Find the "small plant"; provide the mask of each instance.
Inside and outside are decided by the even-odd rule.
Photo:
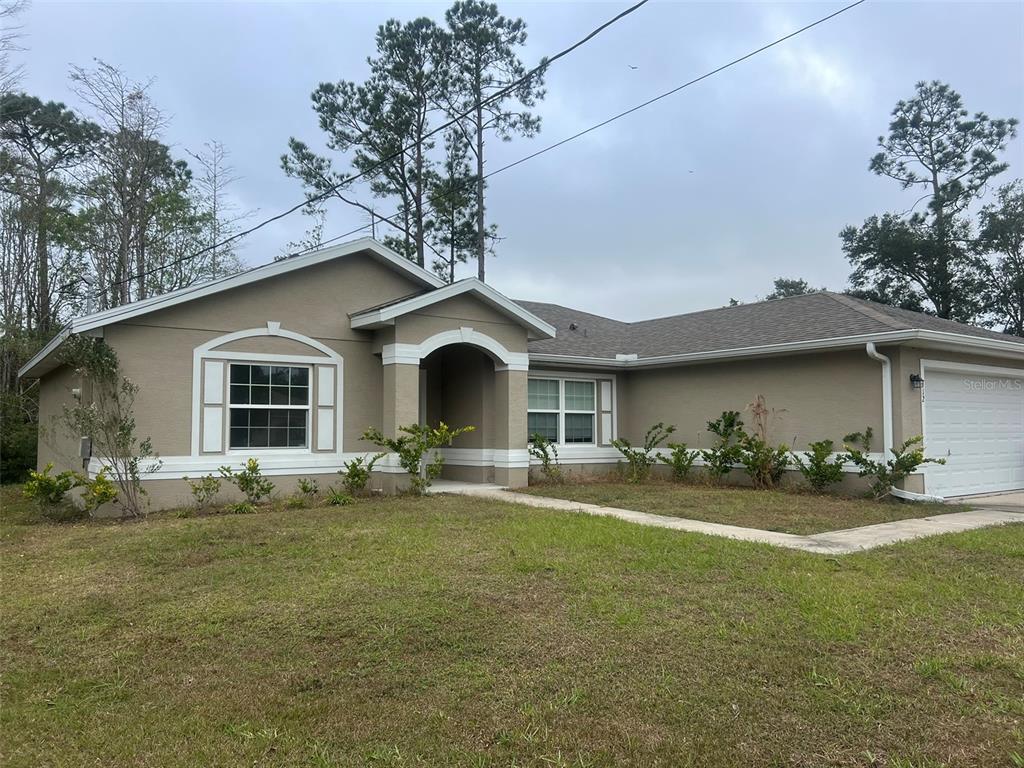
[[[320,493],[318,482],[315,478],[300,478],[297,483],[300,494],[307,499],[311,499]]]
[[[269,496],[274,488],[273,482],[263,476],[257,458],[249,458],[241,471],[236,472],[226,465],[219,468],[220,475],[236,486],[245,496],[248,504],[253,505],[259,504],[261,500]]]
[[[698,455],[698,451],[688,449],[686,443],[668,443],[667,446],[670,452],[668,456],[662,455],[659,457],[661,461],[670,467],[673,479],[679,481],[685,480],[688,476]]]
[[[845,456],[841,454],[833,458],[833,441],[828,439],[811,443],[805,459],[794,453],[791,457],[795,465],[811,488],[819,492],[825,491],[831,486],[841,481],[843,477],[843,466],[845,462]]]
[[[85,509],[90,513],[103,505],[117,501],[118,497],[118,488],[107,476],[107,468],[103,467],[93,480],[81,483],[84,488],[82,499]]]
[[[194,506],[197,510],[202,510],[211,504],[213,500],[220,491],[221,487],[221,479],[214,477],[211,473],[201,477],[196,480],[192,480],[186,476],[184,479],[189,486],[193,498]]]
[[[732,470],[734,464],[740,463],[743,449],[739,442],[743,435],[743,424],[739,411],[724,411],[718,419],[708,422],[707,431],[717,436],[716,444],[712,448],[701,450],[701,456],[705,463],[708,476],[715,481],[719,481]]]
[[[334,488],[333,486],[328,486],[325,496],[326,503],[331,506],[346,506],[354,503],[354,498],[343,490]]]
[[[285,507],[291,509],[300,509],[308,507],[308,499],[305,495],[297,494],[287,498],[285,501]]]
[[[896,484],[915,472],[921,465],[929,463],[946,464],[945,459],[934,459],[924,457],[923,436],[912,436],[899,446],[891,448],[892,457],[880,462],[870,457],[870,451],[872,432],[870,427],[863,433],[853,433],[845,437],[847,454],[844,458],[856,465],[859,469],[858,476],[870,478],[871,492],[875,499],[881,499],[889,495]]]
[[[226,507],[226,511],[230,514],[250,514],[255,513],[256,509],[255,505],[246,501],[247,502],[242,502],[230,504]]]
[[[40,473],[30,469],[28,481],[24,484],[23,493],[26,497],[35,500],[41,508],[58,506],[64,502],[67,494],[71,489],[84,484],[85,480],[80,474],[69,470],[54,475],[50,474],[53,469],[53,464],[48,462]]]
[[[657,457],[654,452],[658,445],[677,429],[674,425],[666,425],[662,422],[658,422],[647,430],[642,447],[634,448],[628,440],[624,438],[615,439],[610,442],[624,457],[628,463],[627,480],[632,483],[641,483],[647,478],[653,465],[657,462]]]
[[[558,484],[564,482],[564,475],[558,459],[558,453],[556,445],[540,434],[536,433],[531,436],[528,446],[529,455],[539,460],[541,464],[541,471],[546,481]]]
[[[359,456],[345,463],[339,473],[342,477],[342,483],[348,495],[354,497],[363,494],[367,487],[376,462],[386,454],[378,453],[368,459],[364,456]]]
[[[741,450],[740,459],[756,488],[769,489],[776,487],[789,463],[789,447],[783,443],[772,447],[769,438],[769,429],[779,413],[776,409],[768,409],[764,395],[757,395],[754,401],[749,404],[747,410],[751,413],[752,435],[742,431],[737,435]]]
[[[430,451],[445,445],[450,445],[455,438],[461,434],[473,431],[476,427],[470,426],[453,429],[443,422],[436,427],[418,424],[399,427],[400,436],[393,438],[387,438],[375,427],[368,428],[361,438],[397,454],[400,466],[409,474],[413,492],[417,494],[424,494],[433,481],[440,473],[444,463],[443,455],[437,454],[428,462],[423,461],[424,455]]]

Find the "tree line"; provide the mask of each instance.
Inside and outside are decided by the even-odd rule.
[[[870,159],[869,170],[890,179],[917,196],[906,211],[872,215],[859,226],[846,226],[840,233],[842,249],[853,269],[846,292],[854,296],[962,322],[995,328],[1013,335],[1024,336],[1024,183],[1020,178],[997,185],[991,198],[986,196],[1009,165],[1000,158],[1017,132],[1016,118],[991,118],[983,112],[969,113],[960,94],[943,82],[918,82],[913,97],[899,101],[893,111],[887,134],[878,138],[879,151]],[[781,298],[815,291],[804,279],[779,277],[767,299]]]

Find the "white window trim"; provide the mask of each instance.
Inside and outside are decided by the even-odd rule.
[[[312,453],[312,426],[311,415],[314,407],[312,403],[314,390],[313,378],[315,374],[314,365],[309,363],[267,363],[261,360],[228,360],[226,368],[227,395],[226,404],[226,422],[224,429],[226,455],[255,454],[265,454],[283,451],[290,453]],[[231,399],[231,365],[274,365],[296,368],[305,368],[308,372],[307,405],[241,404],[232,404]],[[276,446],[241,448],[230,447],[231,413],[233,409],[282,410],[304,410],[306,414],[306,446]]]
[[[229,449],[229,418],[222,426],[223,457],[257,453],[263,456],[282,454],[287,457],[307,454],[325,457],[343,455],[343,398],[344,360],[342,356],[322,343],[307,336],[281,328],[278,322],[268,321],[266,327],[248,329],[226,334],[208,341],[193,350],[193,370],[191,436],[191,457],[203,457],[201,449],[202,378],[203,364],[206,359],[225,361],[229,366],[231,362],[289,365],[332,365],[336,367],[334,400],[335,418],[335,452],[314,451],[312,445],[311,424],[307,424],[307,448],[277,448]],[[321,355],[303,355],[218,351],[218,347],[243,339],[263,336],[274,336],[291,339],[317,350]],[[225,386],[230,387],[229,369],[225,374]],[[314,398],[311,384],[310,399]],[[226,402],[224,406],[226,410],[231,406]]]
[[[530,408],[527,393],[527,413],[558,413],[558,441],[553,444],[560,448],[593,448],[600,447],[598,431],[600,427],[599,418],[600,413],[599,404],[600,381],[609,379],[612,383],[612,428],[613,434],[609,437],[609,441],[617,436],[616,384],[614,375],[590,375],[573,372],[555,371],[534,371],[529,374],[528,379],[547,380],[557,380],[559,384],[559,409],[538,409]],[[594,387],[594,410],[574,410],[565,408],[565,381],[589,383]],[[590,414],[593,418],[593,441],[565,443],[565,416],[568,413]]]

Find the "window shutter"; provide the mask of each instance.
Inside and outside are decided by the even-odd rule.
[[[612,389],[612,381],[603,379],[600,383],[600,415],[601,421],[600,432],[600,444],[604,445],[608,445],[614,437],[613,433],[613,427],[612,410],[613,406]]]
[[[202,415],[202,439],[201,444],[203,453],[224,453],[224,378],[225,362],[206,360],[203,364]]]
[[[334,451],[335,447],[336,401],[336,377],[337,373],[335,365],[316,365],[316,408],[315,451]]]

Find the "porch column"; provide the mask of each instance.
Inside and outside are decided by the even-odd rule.
[[[383,397],[382,430],[385,436],[394,438],[398,436],[400,427],[418,423],[419,419],[419,364],[393,363],[383,365]]]
[[[527,370],[495,370],[494,425],[495,483],[506,487],[523,487],[528,484],[529,458],[527,447]]]

